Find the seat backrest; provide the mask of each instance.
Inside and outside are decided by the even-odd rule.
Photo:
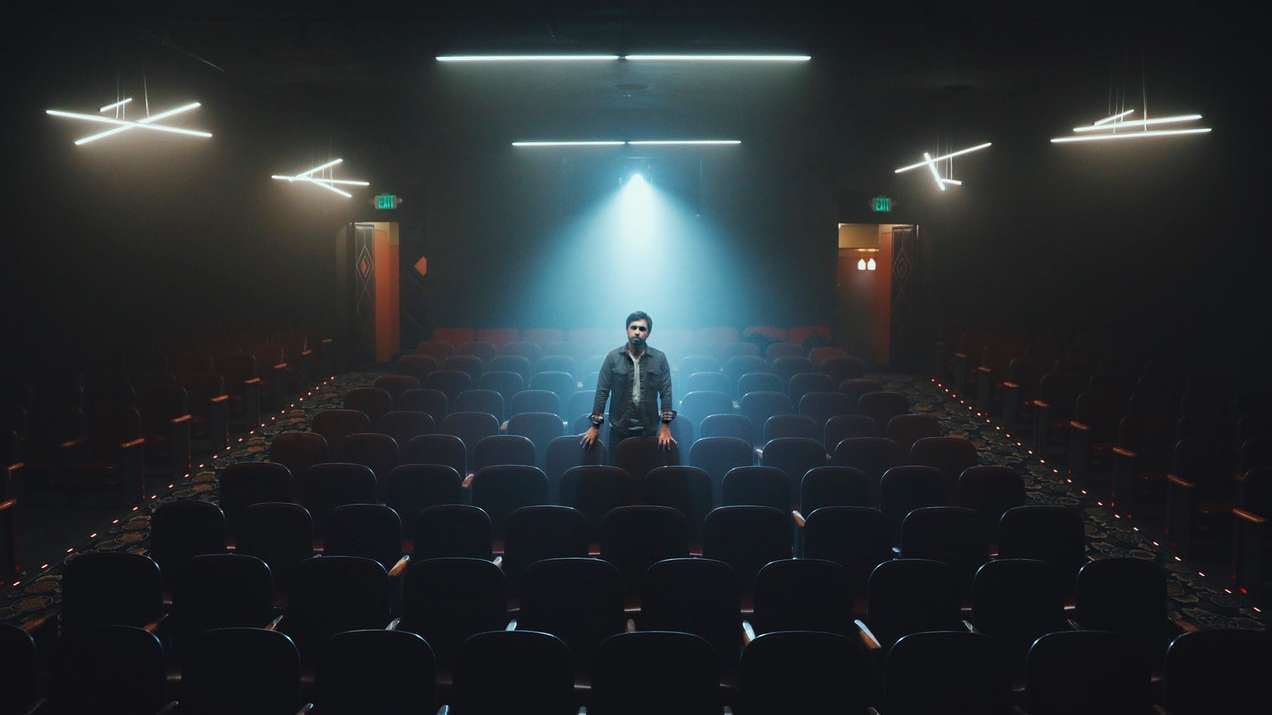
[[[185,638],[192,638],[208,629],[233,626],[264,627],[274,618],[273,600],[274,592],[270,568],[262,559],[242,553],[221,553],[198,556],[191,560],[189,574],[181,588],[174,592],[173,610],[178,631]]]
[[[389,506],[377,504],[350,504],[337,507],[332,512],[327,526],[324,555],[356,556],[375,560],[387,571],[392,569],[402,555],[402,522],[397,512]]]
[[[705,417],[700,423],[699,432],[700,437],[733,437],[743,440],[750,446],[754,445],[757,437],[754,424],[748,416],[737,414],[716,414]]]
[[[362,412],[373,421],[392,409],[394,404],[394,396],[386,390],[378,387],[356,388],[345,393],[343,397],[343,403],[344,409]]]
[[[278,590],[286,591],[299,564],[313,555],[313,523],[309,511],[298,504],[283,502],[265,502],[250,506],[244,510],[238,523],[237,553],[246,554],[260,558],[268,564]]]
[[[707,641],[693,634],[662,631],[647,631],[616,634],[603,642],[598,652],[592,679],[592,704],[588,711],[603,715],[634,715],[659,711],[666,708],[668,702],[675,701],[675,712],[687,715],[714,715],[720,712],[719,683],[720,669],[714,652]]]
[[[853,467],[835,466],[826,465],[812,468],[806,472],[801,482],[799,503],[801,512],[806,517],[819,508],[830,506],[871,506],[872,491],[869,477],[862,471]]]
[[[776,439],[785,438],[799,438],[815,440],[820,444],[823,438],[823,429],[810,417],[799,415],[788,414],[786,415],[775,415],[767,419],[764,425],[762,442],[766,444]]]
[[[162,613],[162,585],[159,566],[149,557],[122,552],[86,552],[70,558],[66,565],[62,581],[62,625],[65,632],[78,632],[105,625],[144,626],[157,620]]]
[[[906,413],[893,417],[887,424],[885,431],[885,436],[894,441],[904,450],[909,451],[916,441],[925,437],[940,437],[944,431],[939,421],[935,416],[927,414]]]
[[[744,505],[765,506],[784,511],[792,506],[790,500],[791,488],[787,476],[782,470],[769,466],[748,466],[735,467],[727,471],[722,482],[720,502],[722,506]]]
[[[182,711],[206,715],[225,713],[278,713],[295,712],[300,706],[300,659],[294,641],[282,632],[260,628],[235,628],[210,629],[191,644],[189,659],[183,668],[182,689]]]
[[[446,669],[452,663],[465,639],[477,633],[504,629],[507,621],[507,608],[505,579],[498,566],[486,559],[451,557],[447,558],[433,558],[412,562],[403,581],[402,616],[399,628],[422,636],[432,647],[438,662]]]
[[[1152,711],[1152,698],[1150,690],[1151,665],[1124,636],[1105,631],[1071,631],[1046,634],[1037,639],[1029,649],[1026,688],[1029,700],[1029,712],[1047,715],[1114,715],[1122,713],[1147,713]]]
[[[867,656],[853,640],[842,635],[823,632],[794,631],[764,633],[749,644],[742,659],[737,698],[737,711],[745,713],[788,713],[794,701],[809,712],[864,713],[871,698],[871,670]]]
[[[1001,703],[1009,688],[1001,670],[996,667],[993,639],[985,635],[952,630],[915,633],[902,638],[887,652],[883,701],[886,713],[904,715],[939,712],[990,713]]]
[[[560,504],[576,508],[586,516],[592,534],[598,535],[603,518],[614,508],[635,503],[639,497],[640,483],[622,468],[609,465],[584,465],[568,469],[563,475],[560,485]]]
[[[632,505],[613,508],[602,520],[600,528],[601,557],[618,568],[629,593],[637,593],[642,579],[650,565],[664,559],[688,557],[690,531],[685,515],[672,507],[652,505]]]
[[[453,709],[457,713],[498,713],[522,710],[549,715],[573,715],[577,710],[574,701],[574,675],[569,648],[561,639],[548,633],[519,630],[515,631],[492,631],[473,635],[463,645],[454,673]]]
[[[544,472],[535,466],[501,464],[483,467],[476,472],[471,488],[472,505],[482,508],[490,516],[496,539],[501,538],[505,521],[509,514],[522,507],[547,503],[548,482]]]
[[[312,431],[323,436],[330,450],[329,457],[343,453],[343,441],[348,434],[369,432],[371,427],[371,421],[368,415],[360,410],[344,409],[328,409],[320,412],[312,419],[311,424]]]
[[[166,583],[174,587],[186,578],[191,559],[198,555],[224,552],[226,547],[226,521],[221,509],[212,503],[191,499],[182,499],[162,504],[151,516],[150,555],[159,566]]]
[[[536,466],[544,467],[546,463],[546,454],[551,441],[563,435],[566,429],[560,417],[553,413],[531,412],[514,414],[509,419],[507,425],[507,434],[512,435],[519,435],[525,437],[531,441],[535,449],[535,462]]]
[[[588,556],[589,530],[586,518],[582,512],[570,507],[555,505],[533,505],[519,508],[507,516],[504,531],[504,548],[502,568],[510,587],[515,590],[524,571],[532,563],[548,558],[583,557]]]
[[[429,464],[407,464],[399,466],[390,472],[383,485],[386,504],[398,513],[404,525],[413,525],[418,515],[424,508],[440,504],[459,504],[463,502],[462,478],[457,470],[447,465]]]
[[[731,567],[724,562],[702,558],[674,558],[656,562],[646,571],[641,587],[641,625],[644,629],[688,632],[699,636],[711,643],[720,659],[722,671],[726,674],[736,672],[741,643],[738,637],[741,622],[740,601]]]
[[[680,464],[679,445],[673,444],[670,449],[665,449],[658,444],[656,437],[647,437],[630,437],[621,441],[616,449],[614,460],[616,464],[626,470],[633,478],[642,479],[657,467]]]
[[[329,444],[324,436],[315,432],[283,432],[272,439],[270,446],[269,461],[282,465],[294,475],[315,464],[326,461],[329,455]]]
[[[1033,558],[1042,560],[1055,567],[1066,585],[1066,592],[1071,590],[1079,569],[1087,561],[1085,525],[1082,516],[1074,510],[1054,505],[1025,505],[1006,510],[1000,519],[997,543],[1000,558]]]
[[[433,417],[429,413],[422,411],[395,410],[387,413],[372,425],[375,432],[392,437],[398,445],[399,451],[404,451],[411,439],[417,436],[436,432],[436,423]]]
[[[499,421],[505,417],[504,400],[499,392],[487,389],[469,389],[459,393],[453,405],[454,412],[486,413],[492,415]]]
[[[953,570],[945,563],[924,559],[897,559],[881,563],[871,574],[868,583],[867,624],[885,650],[903,636],[924,631],[941,630],[961,626],[958,592]]]
[[[722,414],[733,414],[733,406],[732,399],[726,392],[706,391],[695,391],[687,393],[681,401],[678,418],[687,420],[698,426],[702,424],[703,419],[711,415]]]
[[[512,415],[531,412],[540,412],[561,415],[561,398],[554,392],[544,389],[527,389],[514,394],[508,408],[508,413]]]
[[[413,561],[445,557],[468,557],[488,560],[492,558],[493,526],[490,518],[482,508],[466,504],[446,504],[432,506],[421,510],[413,528],[414,544]]]
[[[367,466],[343,462],[329,462],[316,465],[302,472],[298,480],[300,488],[300,502],[310,513],[314,522],[315,530],[320,534],[324,534],[327,521],[335,507],[347,504],[372,504],[376,502],[377,484],[374,472]]]
[[[387,571],[374,559],[349,556],[324,556],[307,558],[297,569],[289,593],[287,614],[281,627],[292,637],[302,654],[308,658],[317,656],[326,640],[336,633],[365,628],[384,628],[389,618],[389,588]]]
[[[1168,650],[1165,665],[1165,703],[1171,714],[1192,715],[1225,712],[1239,712],[1248,708],[1251,703],[1266,702],[1270,689],[1265,667],[1272,656],[1272,636],[1265,632],[1239,630],[1215,629],[1185,633],[1174,639]]]
[[[473,450],[473,462],[471,466],[475,473],[486,467],[497,465],[514,465],[535,466],[536,462],[535,445],[529,438],[515,434],[494,434],[480,439]]]
[[[75,632],[63,638],[53,668],[53,681],[50,688],[50,709],[56,712],[96,711],[103,712],[154,712],[164,705],[165,670],[163,646],[157,636],[137,626],[106,625]]]
[[[407,390],[398,398],[397,408],[401,410],[426,412],[431,416],[436,424],[440,424],[449,412],[449,403],[450,399],[444,391],[438,389],[428,388],[427,389]]]
[[[419,635],[400,630],[367,629],[343,632],[333,636],[324,649],[316,672],[317,700],[322,712],[351,715],[370,712],[435,712],[438,707],[435,679],[435,657],[429,644]]]
[[[608,562],[591,558],[544,559],[531,565],[524,575],[521,586],[521,608],[518,621],[519,628],[550,633],[562,639],[569,646],[576,668],[588,671],[600,642],[611,635],[622,632],[625,627],[623,580],[617,568]]]
[[[783,471],[787,477],[788,485],[791,490],[788,502],[793,505],[797,501],[799,486],[805,474],[811,469],[829,464],[829,458],[820,440],[811,438],[785,437],[771,440],[765,444],[760,461],[760,465],[774,467]]]
[[[1064,629],[1068,626],[1064,609],[1065,589],[1054,567],[1040,560],[1007,558],[990,560],[978,569],[973,585],[972,600],[972,620],[978,630],[1000,641],[1016,667],[1023,666],[1028,647],[1043,634]]]
[[[468,462],[466,445],[461,438],[447,434],[428,434],[412,438],[408,444],[401,460],[403,464],[430,464],[450,466],[462,475],[466,475]]]
[[[757,633],[808,630],[847,634],[855,631],[851,618],[851,602],[845,589],[842,568],[836,562],[806,558],[777,560],[765,565],[757,574],[755,588],[753,625]]]
[[[841,566],[841,577],[847,603],[864,597],[869,576],[876,566],[891,558],[892,530],[888,521],[878,509],[860,507],[837,506],[819,508],[806,515],[806,523],[803,532],[803,558],[833,561]]]
[[[756,575],[768,562],[792,557],[790,516],[782,511],[767,506],[724,506],[713,510],[706,519],[703,537],[703,556],[720,560],[730,564],[734,571],[740,594],[747,595],[753,591]]]

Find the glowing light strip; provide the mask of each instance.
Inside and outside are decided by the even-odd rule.
[[[511,145],[519,147],[571,147],[594,146],[620,146],[626,143],[623,141],[514,141]]]
[[[209,138],[213,135],[207,132],[177,128],[154,124],[145,124],[138,122],[118,120],[92,115],[50,109],[45,111],[47,115],[108,124],[124,127],[137,128],[168,133],[172,133],[203,138]]]
[[[1052,143],[1066,143],[1077,142],[1133,139],[1207,133],[1212,132],[1211,128],[1196,128],[1192,129],[1160,130],[1153,130],[1115,134],[1103,134],[1054,138],[1049,141]]]
[[[617,55],[599,55],[470,55],[436,56],[435,59],[440,62],[502,62],[506,61],[527,62],[578,61],[614,61],[621,58]]]
[[[324,163],[302,172],[296,175],[295,178],[302,178],[324,169],[337,165],[343,162],[343,158],[338,158]]]
[[[370,186],[369,182],[358,180],[345,180],[330,178],[314,177],[312,174],[335,166],[343,162],[343,158],[336,158],[306,170],[294,176],[278,175],[271,175],[271,179],[292,182],[300,181],[316,185],[322,188],[350,199],[353,195],[338,188],[334,185]]]
[[[742,140],[728,139],[726,140],[629,140],[623,141],[601,140],[577,141],[513,141],[512,145],[518,147],[580,147],[603,146],[620,146],[624,145],[641,146],[701,145],[740,145]]]
[[[126,104],[131,102],[133,98],[127,98],[104,106],[98,109],[99,112],[104,112]]]
[[[313,179],[308,177],[302,177],[300,180],[314,184],[334,193],[338,194],[346,198],[351,198],[352,194],[336,188],[328,184]]]
[[[1093,132],[1116,131],[1120,129],[1133,129],[1137,127],[1147,127],[1159,124],[1177,124],[1181,122],[1194,122],[1201,118],[1201,114],[1182,114],[1175,117],[1154,117],[1150,119],[1129,119],[1123,122],[1115,122],[1111,124],[1093,124],[1088,127],[1073,127],[1074,132]]]
[[[315,178],[306,176],[302,177],[279,175],[271,175],[271,179],[293,181],[297,180],[336,185],[370,186],[369,182],[354,180],[341,180],[335,179]]]
[[[927,160],[897,169],[893,173],[901,173],[925,166],[930,162],[935,162],[981,150],[990,147],[993,143],[988,142]]]
[[[944,184],[948,184],[958,186],[960,186],[964,183],[960,180],[945,179],[943,178],[939,180]]]
[[[713,55],[679,54],[636,54],[634,55],[625,55],[623,59],[631,61],[745,61],[768,62],[806,62],[812,60],[810,55],[793,55],[731,54]]]
[[[736,145],[742,142],[739,140],[638,140],[625,142],[630,145],[647,145],[651,146],[662,145]]]
[[[186,105],[138,120],[138,124],[147,124],[195,109],[202,105],[198,102],[193,102]],[[79,139],[74,142],[77,146],[89,143],[93,141],[120,133],[130,131],[133,127],[117,127],[117,128]]]
[[[924,152],[923,155],[926,161],[926,164],[931,171],[932,174],[940,191],[946,191],[945,185],[936,168],[934,161],[928,152]]]
[[[1094,126],[1098,126],[1120,118],[1137,111],[1133,108],[1122,112],[1102,119],[1093,123]]]

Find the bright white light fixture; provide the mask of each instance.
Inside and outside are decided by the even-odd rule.
[[[125,98],[125,99],[103,106],[97,111],[103,112],[125,105],[131,102],[133,98]]]
[[[856,266],[858,271],[863,271],[867,270],[867,264],[865,258],[859,258]]]
[[[621,58],[617,55],[596,54],[592,55],[582,54],[584,55],[462,55],[438,56],[434,59],[440,62],[529,62],[614,61]]]
[[[193,102],[188,104],[137,120],[138,124],[148,124],[196,109],[202,105],[198,102]],[[119,127],[79,139],[74,142],[77,146],[85,144],[116,134],[130,131],[134,127]]]
[[[133,129],[137,129],[202,138],[210,138],[212,133],[169,126],[156,123],[158,119],[191,110],[201,105],[197,102],[136,121],[117,119],[95,115],[51,109],[46,110],[46,115],[112,125],[117,128],[74,141],[78,146],[101,138]],[[107,107],[122,106],[121,102]]]
[[[511,145],[519,147],[577,147],[600,146],[621,146],[626,143],[622,141],[514,141]]]
[[[351,194],[335,187],[335,185],[369,186],[369,182],[358,180],[337,179],[329,177],[313,176],[318,172],[330,169],[343,162],[343,158],[336,158],[292,176],[282,175],[272,175],[271,179],[292,182],[300,181],[310,183],[347,198],[352,198]]]
[[[1191,114],[1149,118],[1146,114],[1140,119],[1130,119],[1126,117],[1137,110],[1131,109],[1100,120],[1088,126],[1076,127],[1072,130],[1079,136],[1069,136],[1050,139],[1051,143],[1065,143],[1150,138],[1210,133],[1211,128],[1205,127],[1151,130],[1147,127],[1196,121],[1202,119],[1201,114]]]
[[[875,259],[871,256],[866,263],[866,271],[875,271],[877,268],[877,264]]]
[[[748,62],[806,62],[811,60],[811,56],[807,55],[751,54],[633,54],[627,55],[622,58],[629,61],[719,61],[731,62],[735,61]]]
[[[937,162],[950,159],[987,148],[993,144],[987,142],[985,143],[936,157],[932,157],[929,152],[923,152],[924,161],[897,169],[893,173],[901,173],[922,167],[928,168],[939,190],[945,192],[947,186],[962,186],[962,181],[942,177],[936,165]]]
[[[1089,126],[1077,127],[1072,131],[1079,133],[1098,131],[1118,130],[1124,128],[1133,129],[1147,126],[1194,121],[1201,119],[1203,115],[1197,114],[1190,114],[1148,119],[1132,119],[1103,124],[1094,124]]]
[[[619,146],[627,145],[636,146],[708,145],[739,145],[742,141],[734,139],[694,139],[690,140],[598,140],[576,141],[513,141],[512,145],[518,147],[576,147]]]

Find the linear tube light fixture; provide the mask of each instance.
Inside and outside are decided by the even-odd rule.
[[[157,121],[193,110],[201,106],[200,102],[194,102],[137,120],[137,124],[150,124]],[[116,127],[116,128],[82,138],[75,141],[75,145],[82,145],[117,134],[129,131],[134,127]]]
[[[121,120],[80,113],[49,109],[45,112],[50,116],[82,120],[92,122],[108,124],[120,127],[133,128],[203,138],[209,138],[213,135],[207,132],[173,127],[151,123],[144,123],[136,121]]]
[[[897,174],[926,166],[928,164],[963,155],[988,148],[993,143],[987,142],[978,145],[933,158],[897,169],[893,172]]]
[[[1136,109],[1132,108],[1123,112],[1104,118],[1093,123],[1096,126],[1108,123],[1108,122],[1116,120],[1133,113]]]
[[[98,109],[99,112],[105,112],[110,110],[127,104],[131,102],[132,98],[130,97],[104,106]]]
[[[1055,138],[1051,139],[1051,143],[1066,143],[1111,140],[1121,140],[1209,133],[1212,128],[1202,128],[1167,130],[1153,130],[1115,134],[1096,134],[1081,136]]]
[[[1141,119],[1128,119],[1127,116],[1136,110],[1133,109],[1105,118],[1087,126],[1076,127],[1072,130],[1079,136],[1060,137],[1051,139],[1051,143],[1067,143],[1165,137],[1209,133],[1211,128],[1203,127],[1151,130],[1150,126],[1191,122],[1203,119],[1201,114],[1191,114],[1149,118],[1146,113]]]
[[[1077,127],[1072,131],[1079,133],[1125,129],[1132,129],[1149,126],[1194,121],[1201,119],[1203,115],[1197,114],[1183,115],[1136,120],[1132,119],[1102,125],[1094,124],[1089,126]]]
[[[946,191],[946,185],[935,165],[934,161],[928,152],[924,152],[923,154],[927,167],[929,168],[940,191]]]
[[[617,55],[599,54],[583,54],[581,55],[458,55],[438,56],[434,58],[440,62],[567,62],[590,61],[615,61],[621,58]]]
[[[352,194],[337,188],[336,185],[370,186],[369,182],[361,180],[344,180],[332,178],[315,177],[313,174],[333,167],[342,163],[343,158],[337,158],[323,163],[292,176],[284,175],[271,175],[271,179],[292,182],[299,181],[309,183],[346,198],[351,198]]]
[[[806,62],[811,60],[811,55],[753,54],[629,54],[622,58],[629,61],[693,61],[716,62]]]
[[[683,146],[692,145],[708,146],[715,145],[740,145],[742,140],[732,139],[694,139],[692,140],[599,140],[577,141],[513,141],[512,146],[519,147],[607,147],[630,145],[635,146],[672,146],[679,145]]]

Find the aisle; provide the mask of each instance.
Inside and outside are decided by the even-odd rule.
[[[982,464],[1003,465],[1013,468],[1024,477],[1028,502],[1032,504],[1053,504],[1081,510],[1085,519],[1089,556],[1094,559],[1113,557],[1130,557],[1158,561],[1166,568],[1168,579],[1168,609],[1172,619],[1189,627],[1201,629],[1226,628],[1261,630],[1265,628],[1264,615],[1255,610],[1246,598],[1229,592],[1200,575],[1196,567],[1168,553],[1141,532],[1130,519],[1116,514],[1093,496],[1085,496],[1065,479],[1063,466],[1044,461],[1030,452],[1027,443],[1003,429],[997,420],[990,420],[969,402],[953,397],[929,378],[890,375],[883,378],[885,388],[902,392],[910,398],[913,411],[934,415],[941,421],[948,435],[966,437],[976,446]]]

